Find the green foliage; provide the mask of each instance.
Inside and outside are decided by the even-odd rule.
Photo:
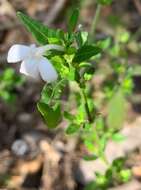
[[[56,128],[61,121],[62,117],[61,111],[61,107],[60,104],[56,104],[53,106],[49,106],[49,105],[42,102],[38,102],[37,106],[38,108],[38,109],[43,117],[46,124],[47,124],[48,128],[53,129],[51,128]]]
[[[14,69],[10,68],[9,69],[5,69],[1,75],[0,76],[0,98],[6,102],[9,103],[13,103],[16,99],[16,89],[21,86],[24,82],[24,78],[20,76],[19,76],[15,73]]]
[[[55,129],[64,118],[66,121],[65,133],[68,135],[77,135],[84,144],[89,153],[83,157],[87,161],[101,159],[107,163],[105,155],[105,148],[109,139],[120,143],[120,142],[126,139],[120,132],[120,130],[123,125],[126,114],[126,100],[128,96],[132,95],[133,87],[133,75],[140,75],[141,70],[138,66],[133,68],[128,63],[128,58],[129,46],[132,41],[131,34],[123,26],[117,27],[121,24],[121,20],[115,16],[111,16],[109,19],[112,26],[116,26],[115,33],[103,39],[97,39],[93,42],[89,38],[91,35],[81,27],[77,27],[79,13],[78,9],[74,9],[67,24],[68,28],[66,34],[64,31],[52,29],[27,16],[22,13],[18,13],[18,16],[26,27],[40,44],[45,44],[50,43],[63,45],[64,49],[64,52],[50,51],[45,55],[51,62],[56,69],[59,76],[57,81],[51,84],[45,84],[41,94],[41,98],[37,104],[38,109],[49,129]],[[86,190],[106,190],[118,183],[126,183],[131,177],[131,171],[125,167],[125,160],[121,158],[120,159],[114,160],[107,170],[105,174],[96,173],[96,180],[89,184],[86,188]],[[97,3],[103,5],[110,5],[113,0],[97,0]],[[94,28],[95,26],[97,22],[94,22]],[[98,7],[102,7],[99,4]]]
[[[113,0],[97,0],[97,2],[103,5],[110,5],[111,4]]]
[[[119,42],[123,43],[127,43],[129,41],[130,37],[130,33],[127,31],[121,31],[121,32],[118,37],[119,37]]]
[[[66,130],[66,134],[70,135],[75,133],[78,132],[79,128],[80,128],[80,126],[72,123],[72,124],[69,125]]]
[[[119,184],[126,182],[128,182],[131,178],[132,174],[130,169],[125,169],[125,159],[121,158],[117,158],[119,159],[114,160],[112,164],[111,165],[107,170],[104,175],[103,175],[99,173],[95,173],[96,177],[95,181],[90,182],[85,189],[86,190],[101,190],[106,190],[111,187],[118,183]]]
[[[86,155],[82,158],[86,161],[92,161],[97,159],[99,158],[95,155]]]
[[[62,114],[60,100],[60,96],[62,95],[62,91],[64,88],[66,84],[66,82],[65,80],[61,80],[53,86],[51,84],[45,85],[43,89],[41,94],[41,98],[39,102],[37,103],[37,107],[43,118],[48,127],[49,128],[54,129],[52,128],[56,128],[61,121],[62,119]]]
[[[108,50],[106,49],[110,48],[111,43],[112,41],[110,37],[107,38],[98,42],[99,47],[104,50]]]
[[[122,169],[119,174],[119,180],[124,183],[128,182],[131,178],[132,176],[131,170],[129,169]]]
[[[112,140],[116,142],[121,142],[127,139],[126,138],[126,137],[120,133],[116,133],[112,135]]]
[[[84,80],[87,81],[91,80],[93,77],[95,70],[94,66],[92,65],[90,66],[89,66],[84,70],[84,74],[83,77],[84,75]]]
[[[78,47],[82,47],[83,46],[87,43],[88,39],[88,32],[84,31],[81,31],[77,32],[75,36],[77,44],[78,44]]]
[[[41,101],[47,104],[48,104],[60,101],[60,97],[64,88],[66,84],[66,81],[62,79],[63,80],[61,80],[53,86],[50,84],[46,84],[43,89],[41,93]]]
[[[77,9],[75,9],[72,14],[69,20],[68,27],[68,31],[70,34],[75,30],[78,20],[79,14],[79,10]]]
[[[51,29],[37,21],[20,12],[18,12],[17,15],[21,21],[25,26],[28,30],[28,31],[32,33],[32,34],[37,41],[37,42],[41,44],[45,44],[49,43],[50,40],[53,40],[59,43],[60,43],[61,39],[62,39],[64,34],[62,30],[59,30]]]
[[[74,62],[82,62],[90,59],[91,57],[96,55],[100,53],[101,51],[101,49],[99,47],[90,45],[85,45],[83,46],[79,49],[78,50],[75,55],[73,61]]]

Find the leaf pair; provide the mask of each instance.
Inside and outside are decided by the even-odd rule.
[[[61,108],[60,104],[56,104],[56,105],[52,107],[47,104],[42,102],[38,102],[37,106],[38,108],[38,109],[43,117],[46,124],[47,124],[48,128],[56,128],[59,123],[61,122],[62,116],[61,112]]]

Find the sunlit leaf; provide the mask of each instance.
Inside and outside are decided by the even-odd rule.
[[[18,12],[17,15],[21,21],[25,26],[28,30],[28,31],[32,33],[32,34],[35,38],[40,44],[47,44],[49,40],[49,39],[53,39],[53,38],[59,41],[60,37],[61,39],[62,33],[61,34],[60,30],[51,29],[39,22],[20,12]]]
[[[61,112],[61,108],[60,104],[57,104],[53,107],[49,106],[49,105],[42,102],[38,102],[37,107],[44,119],[44,120],[47,125],[47,127],[52,129],[57,127],[60,122],[61,122],[62,116]]]
[[[77,51],[73,60],[73,62],[82,62],[87,60],[91,58],[91,57],[96,55],[100,53],[101,51],[101,49],[99,47],[90,45],[87,45],[83,46],[79,49]]]
[[[86,161],[89,161],[96,160],[98,157],[95,155],[86,155],[82,158]]]
[[[78,46],[81,47],[87,43],[88,39],[88,32],[83,31],[79,31],[76,35],[75,37],[77,42]]]
[[[79,130],[80,126],[72,123],[72,124],[69,125],[66,130],[66,134],[70,135],[75,133]]]
[[[73,121],[75,118],[75,116],[70,113],[66,111],[64,113],[64,117],[68,120]]]
[[[84,143],[87,149],[91,152],[95,152],[95,149],[94,144],[91,140],[87,139],[84,141]]]
[[[121,142],[125,140],[127,138],[125,136],[120,133],[116,133],[112,135],[112,140],[116,142]]]
[[[78,19],[79,15],[79,10],[77,9],[75,9],[72,14],[69,21],[68,28],[68,32],[71,33],[74,31],[77,24]]]

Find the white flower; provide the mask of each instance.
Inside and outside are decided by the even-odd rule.
[[[40,79],[40,77],[45,81],[49,83],[54,81],[57,79],[58,75],[55,69],[48,59],[43,56],[46,51],[52,49],[54,49],[62,51],[64,50],[62,46],[51,44],[52,45],[47,45],[40,47],[36,47],[36,45],[34,44],[30,46],[21,45],[19,44],[14,44],[10,49],[8,53],[7,61],[11,63],[22,61],[20,69],[20,72],[35,79]]]

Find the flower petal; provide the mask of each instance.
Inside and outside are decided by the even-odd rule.
[[[47,82],[49,83],[54,81],[57,80],[58,75],[55,69],[51,63],[50,62],[50,61],[43,57],[42,58],[41,60],[40,58],[40,62],[38,64],[40,74],[42,79]]]
[[[27,56],[30,50],[30,47],[24,45],[16,44],[12,46],[9,50],[8,54],[7,61],[12,63],[21,61],[22,60]]]
[[[34,59],[26,59],[21,63],[20,72],[35,79],[39,80],[40,78],[38,67],[38,60]]]

